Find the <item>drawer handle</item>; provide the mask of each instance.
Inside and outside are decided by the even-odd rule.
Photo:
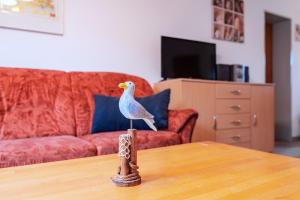
[[[233,136],[232,139],[236,141],[238,141],[242,138],[241,137],[240,135],[235,135],[237,136]]]
[[[216,130],[217,128],[217,117],[215,116],[213,116],[214,126],[213,128]]]
[[[242,122],[241,120],[235,120],[231,122],[233,124],[237,126],[239,126],[243,123]]]
[[[241,90],[232,90],[231,93],[235,95],[241,95]]]
[[[241,110],[241,105],[235,105],[231,106],[232,109],[237,110]]]
[[[257,126],[257,114],[255,112],[253,115],[253,125],[256,126]]]

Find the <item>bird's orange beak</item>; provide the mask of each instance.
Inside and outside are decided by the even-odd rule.
[[[124,89],[125,91],[128,87],[126,83],[120,83],[118,86],[118,87]]]

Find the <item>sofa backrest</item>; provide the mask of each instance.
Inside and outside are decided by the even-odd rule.
[[[13,139],[48,136],[67,135],[76,135],[75,130],[75,122],[69,74],[60,71],[27,69],[5,68],[0,68],[0,139]]]
[[[142,97],[154,94],[152,88],[147,81],[139,77],[125,74],[118,73],[104,72],[70,72],[71,78],[71,82],[74,101],[74,105],[76,124],[76,130],[77,136],[82,136],[91,133],[91,128],[93,116],[94,106],[94,95],[101,94],[101,95],[114,96],[118,97],[123,93],[122,89],[118,88],[118,84],[122,82],[129,81],[133,81],[136,85],[135,97]]]

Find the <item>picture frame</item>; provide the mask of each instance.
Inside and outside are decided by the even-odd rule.
[[[42,1],[34,0],[30,1],[26,0],[0,0],[0,27],[4,28],[28,31],[59,35],[64,35],[64,0],[46,0]]]
[[[244,0],[212,0],[213,18],[213,38],[218,40],[222,40],[240,43],[244,43],[245,39],[244,20]]]
[[[295,37],[296,41],[300,42],[300,25],[297,24],[295,28]]]
[[[247,82],[246,79],[247,79],[246,76],[246,66],[242,65],[234,64],[236,65],[232,65],[232,80],[235,82]]]

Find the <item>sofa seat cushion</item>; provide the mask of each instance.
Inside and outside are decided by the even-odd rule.
[[[143,149],[156,148],[160,147],[173,145],[180,144],[180,137],[177,133],[173,132],[165,131],[160,131],[156,132],[152,131],[138,131],[137,134],[137,142],[138,148],[139,150]],[[118,152],[118,149],[119,135],[122,134],[126,133],[126,131],[119,131],[115,132],[109,132],[90,135],[81,136],[80,138],[84,140],[88,141],[92,143],[97,147],[97,151],[98,155],[112,154]]]
[[[8,140],[4,140],[0,141],[0,168],[8,167],[25,165],[56,161],[78,158],[93,156],[97,155],[96,147],[92,144],[84,140],[71,136],[52,136],[54,137],[32,138],[26,139]]]

